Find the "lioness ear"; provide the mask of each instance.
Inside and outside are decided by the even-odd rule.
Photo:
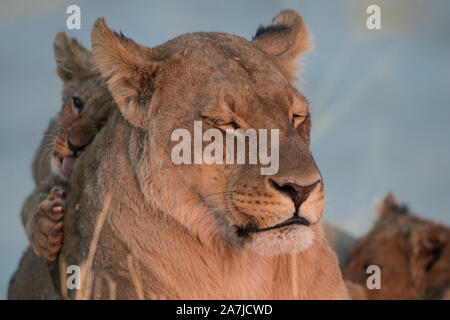
[[[257,30],[252,42],[258,46],[262,50],[271,55],[276,56],[279,60],[282,71],[289,80],[295,80],[294,72],[300,68],[302,64],[296,64],[296,58],[303,53],[309,50],[313,47],[313,42],[301,16],[295,10],[283,10],[276,16],[268,26],[260,26]]]
[[[59,76],[63,81],[67,81],[81,78],[91,73],[94,66],[91,52],[80,44],[78,42],[75,38],[69,38],[65,32],[60,32],[55,36],[53,44],[54,52],[54,57],[57,64],[57,72]]]
[[[152,60],[152,50],[147,47],[139,45],[130,39],[109,29],[105,22],[104,18],[98,18],[93,27],[91,35],[91,42],[95,61],[102,75],[107,81],[111,93],[124,117],[133,125],[139,127],[144,127],[148,121],[150,100],[155,90],[155,77],[159,68],[157,63]]]

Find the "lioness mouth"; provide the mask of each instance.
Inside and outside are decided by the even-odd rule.
[[[294,216],[283,222],[273,226],[264,228],[257,228],[253,225],[245,227],[238,228],[237,232],[239,236],[243,236],[243,237],[247,236],[252,233],[256,233],[282,228],[288,226],[297,224],[298,225],[303,225],[309,227],[310,225],[309,221],[308,221],[304,218],[297,215],[294,215]]]

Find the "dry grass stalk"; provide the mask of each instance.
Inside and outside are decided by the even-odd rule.
[[[91,268],[98,243],[100,234],[107,216],[111,202],[112,195],[108,194],[105,198],[102,209],[98,217],[97,223],[95,228],[93,237],[91,242],[87,259],[82,262],[80,268],[80,276],[83,281],[80,290],[77,291],[75,298],[77,300],[86,300],[91,297],[94,275]]]

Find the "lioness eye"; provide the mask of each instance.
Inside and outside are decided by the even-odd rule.
[[[229,121],[226,120],[211,118],[207,116],[201,116],[201,118],[208,122],[215,127],[223,131],[227,130],[228,129],[232,129],[236,130],[241,128],[236,122],[228,120]]]
[[[81,99],[77,97],[73,97],[72,100],[73,106],[77,109],[78,113],[80,113],[82,112],[84,107],[84,103]]]
[[[235,130],[240,129],[239,125],[234,122],[230,122],[230,123],[217,124],[216,126],[220,129],[224,131],[228,129],[233,129]]]
[[[294,114],[293,116],[293,120],[292,120],[294,128],[295,127],[297,127],[299,125],[305,120],[306,116],[298,114]]]

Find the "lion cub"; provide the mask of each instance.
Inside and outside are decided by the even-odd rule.
[[[36,188],[26,199],[21,212],[22,220],[28,238],[36,254],[48,260],[55,260],[62,244],[62,224],[66,183],[77,157],[92,140],[105,123],[113,105],[113,100],[102,78],[96,70],[91,52],[78,43],[75,38],[68,38],[64,32],[59,32],[54,39],[54,54],[57,65],[57,73],[63,82],[62,99],[63,103],[61,111],[51,122],[34,157],[32,168],[34,181]]]

